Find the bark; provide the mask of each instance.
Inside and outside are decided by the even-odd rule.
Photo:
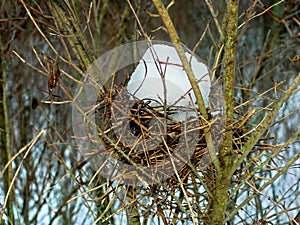
[[[225,16],[226,18],[225,23],[223,26],[226,34],[224,42],[224,50],[223,67],[224,95],[225,121],[226,127],[225,138],[219,153],[220,168],[217,173],[215,184],[214,197],[212,204],[210,215],[210,224],[225,224],[223,222],[228,205],[229,199],[229,193],[231,182],[233,156],[232,143],[233,132],[232,128],[234,116],[234,86],[236,66],[236,54],[238,42],[237,38],[238,34],[237,32],[238,28],[238,7],[239,1],[235,0],[227,0],[227,8]]]
[[[11,158],[10,133],[9,130],[9,124],[7,104],[6,97],[6,85],[7,69],[7,65],[5,55],[6,46],[2,42],[2,38],[0,35],[0,71],[1,75],[0,82],[0,136],[1,140],[0,141],[0,145],[2,164],[3,167],[1,169],[10,162]],[[6,196],[7,201],[6,205],[4,204],[3,208],[7,216],[13,225],[14,221],[13,206],[13,186],[11,189],[10,187],[12,184],[13,170],[11,162],[4,173],[4,192]],[[0,221],[1,223],[2,214],[4,211],[2,210],[0,217]]]

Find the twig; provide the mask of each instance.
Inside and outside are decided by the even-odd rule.
[[[31,140],[31,141],[18,151],[18,154],[11,158],[9,162],[4,166],[3,170],[0,174],[0,179],[2,178],[3,174],[5,171],[15,158],[26,150],[27,150],[24,156],[23,157],[22,162],[24,161],[29,153],[33,146],[42,135],[45,131],[45,129],[42,129],[36,137]],[[19,173],[22,166],[22,163],[20,163],[14,175],[10,185],[6,196],[3,204],[1,214],[0,212],[0,216],[1,218],[3,214],[6,208],[7,207],[5,207],[8,200],[9,194]]]
[[[44,39],[48,44],[53,51],[56,55],[59,55],[56,49],[55,48],[46,36],[42,31],[35,20],[31,14],[31,13],[26,4],[25,4],[23,0],[20,0],[20,1],[24,7],[28,15],[38,31]]]
[[[183,193],[188,206],[189,210],[190,211],[193,223],[193,224],[197,224],[195,222],[195,217],[192,206],[191,205],[189,200],[185,189],[183,185],[183,183],[179,175],[173,160],[172,157],[170,157],[172,165],[174,169],[175,174],[178,181],[181,189]],[[162,138],[163,141],[165,146],[166,146],[168,152],[171,156],[171,153],[167,143],[166,142],[165,138]]]
[[[221,41],[224,40],[224,34],[220,24],[218,20],[217,15],[215,11],[211,1],[209,0],[205,0],[206,4],[208,7],[210,11],[216,25],[218,32],[219,32]]]
[[[73,102],[73,100],[67,100],[59,102],[55,101],[52,101],[42,100],[41,103],[48,104],[60,105],[64,104],[68,104]]]
[[[201,119],[203,123],[204,124],[205,124],[205,120],[208,121],[208,116],[202,95],[197,82],[187,58],[186,58],[184,50],[180,42],[180,40],[172,21],[168,13],[168,12],[161,1],[162,0],[152,0],[155,5],[169,33],[169,35],[183,65],[183,67],[186,72],[191,85],[195,94],[198,105],[201,113],[204,119]],[[216,156],[216,151],[213,143],[211,134],[209,129],[205,128],[204,130],[208,149],[211,155],[212,159],[213,162],[217,169],[218,171],[220,167],[219,162]]]
[[[285,148],[290,144],[297,138],[298,138],[300,134],[300,130],[298,130],[289,140],[282,145],[271,155],[263,162],[257,167],[249,174],[242,180],[249,180],[252,176],[263,168],[268,162],[274,158]],[[270,185],[272,184],[285,172],[300,158],[300,153],[299,153],[292,158],[279,172],[268,181],[261,186],[261,187],[257,190],[262,191]],[[224,223],[231,219],[237,212],[247,204],[254,198],[258,195],[256,193],[249,196],[241,203],[231,211],[227,217],[225,218]],[[230,196],[233,196],[240,188],[244,183],[242,182],[231,192]],[[246,143],[245,146],[247,146]]]
[[[284,92],[283,96],[279,99],[271,111],[267,114],[256,128],[256,130],[246,143],[243,146],[241,150],[242,150],[242,155],[238,157],[237,158],[234,162],[234,165],[231,171],[232,175],[237,168],[238,168],[245,158],[251,151],[255,145],[259,140],[272,122],[277,115],[278,112],[282,106],[290,96],[294,93],[294,89],[296,89],[300,82],[300,73],[298,73],[298,75],[290,86],[288,90]]]

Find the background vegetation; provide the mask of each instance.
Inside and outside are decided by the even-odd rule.
[[[194,0],[184,1],[100,0],[80,1],[66,0],[62,1],[24,0],[15,1],[1,0],[0,5],[0,147],[1,151],[0,162],[0,224],[181,224],[296,224],[300,222],[299,177],[299,96],[298,92],[300,77],[299,49],[300,3],[295,0],[253,0],[202,1]],[[127,42],[148,39],[172,41],[180,52],[180,41],[192,49],[209,65],[214,80],[223,79],[226,121],[224,142],[216,160],[204,171],[197,167],[189,174],[190,178],[185,181],[177,177],[174,184],[168,182],[143,188],[115,185],[97,175],[88,164],[81,167],[83,158],[76,146],[72,131],[71,110],[75,87],[87,67],[100,55],[116,46]],[[57,73],[57,67],[60,71],[60,80],[52,92],[62,98],[54,98],[57,103],[39,102],[47,96],[49,76]],[[244,128],[240,136],[233,136],[234,130],[240,127]]]

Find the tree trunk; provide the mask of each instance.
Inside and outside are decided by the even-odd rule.
[[[7,69],[7,65],[5,55],[5,50],[6,46],[2,42],[2,38],[0,35],[0,71],[1,75],[0,82],[0,139],[1,137],[0,144],[1,156],[2,160],[1,165],[2,163],[2,169],[10,162],[11,158],[11,154],[9,124],[7,105],[6,96],[6,85]],[[6,205],[2,206],[4,210],[0,214],[0,223],[2,219],[2,215],[4,212],[11,222],[11,224],[14,224],[13,203],[13,187],[10,189],[11,184],[12,186],[13,170],[11,162],[4,173],[4,191],[7,200]]]
[[[229,198],[229,192],[231,183],[233,155],[232,142],[233,132],[234,106],[234,87],[236,64],[236,54],[238,42],[238,8],[239,0],[227,0],[227,8],[222,33],[226,33],[224,41],[224,47],[223,70],[224,74],[223,78],[224,84],[224,95],[225,119],[226,127],[225,138],[219,154],[219,169],[217,168],[217,174],[215,184],[215,190],[211,190],[214,194],[210,216],[210,224],[214,225],[217,224],[224,224],[224,219],[228,204]]]

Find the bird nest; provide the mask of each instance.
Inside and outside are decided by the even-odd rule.
[[[211,164],[210,155],[207,148],[205,129],[210,131],[213,136],[215,148],[218,148],[223,138],[224,126],[223,128],[221,116],[213,117],[209,112],[209,121],[205,121],[196,110],[195,116],[186,117],[183,121],[179,121],[173,118],[179,111],[159,104],[152,99],[134,99],[125,91],[116,89],[108,95],[104,93],[101,94],[101,99],[96,110],[96,124],[99,129],[99,136],[104,147],[105,154],[128,166],[122,168],[122,175],[117,177],[125,181],[131,179],[135,179],[137,183],[150,183],[167,182],[170,186],[178,185],[177,179],[186,179],[197,170],[203,169]],[[234,127],[235,145],[236,150],[240,144],[245,140],[239,137],[245,132],[244,126]],[[191,109],[181,107],[180,112],[190,112]]]

